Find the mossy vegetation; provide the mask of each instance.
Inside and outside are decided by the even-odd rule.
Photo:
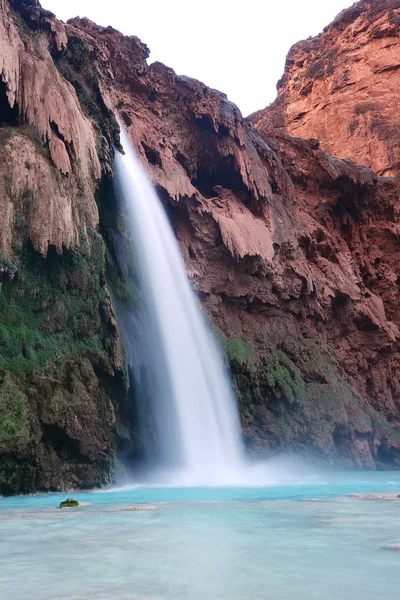
[[[78,507],[79,505],[78,501],[72,498],[70,498],[66,500],[61,502],[59,506],[59,508],[65,508]]]
[[[250,364],[252,363],[253,349],[251,344],[244,340],[239,338],[231,338],[225,335],[225,333],[219,328],[214,326],[213,329],[214,334],[219,341],[225,354],[228,363],[235,363],[239,365]]]
[[[133,247],[125,228],[124,219],[116,202],[112,181],[105,176],[95,195],[100,217],[100,229],[106,245],[105,260],[105,273],[107,283],[115,299],[126,308],[137,307],[140,302],[140,296],[137,284],[137,268]]]
[[[316,339],[301,336],[295,337],[287,336],[278,347],[263,355],[252,353],[251,359],[243,360],[247,355],[239,352],[230,357],[229,363],[246,442],[252,446],[270,449],[311,448],[320,453],[343,443],[355,432],[359,435],[371,435],[376,425],[363,398],[344,380],[328,346]],[[342,438],[336,433],[338,426],[344,433]]]
[[[31,374],[43,369],[48,364],[76,357],[86,350],[106,354],[104,347],[104,333],[101,318],[102,306],[106,301],[102,278],[104,266],[104,246],[96,233],[92,232],[89,246],[74,252],[66,250],[62,255],[58,255],[54,247],[49,249],[48,257],[44,259],[34,251],[30,242],[25,242],[18,258],[18,264],[13,268],[17,275],[13,280],[4,282],[0,296],[0,368],[19,378],[21,383],[28,386]]]
[[[305,383],[300,370],[288,356],[281,350],[275,350],[268,355],[268,360],[264,360],[259,371],[260,385],[268,387],[273,398],[277,400],[284,400],[289,403],[300,402],[305,400]]]
[[[0,493],[34,490],[34,480],[26,470],[27,464],[36,473],[35,449],[40,440],[39,415],[45,412],[52,423],[61,429],[54,444],[61,444],[58,452],[64,452],[66,459],[70,459],[69,444],[76,456],[76,443],[68,440],[62,432],[81,412],[79,402],[92,393],[98,405],[99,414],[105,414],[110,401],[99,388],[92,362],[104,372],[111,371],[110,348],[114,341],[110,336],[107,314],[109,310],[104,277],[105,263],[103,242],[95,230],[82,231],[80,248],[57,254],[55,247],[50,247],[46,258],[42,257],[23,234],[25,220],[16,228],[15,253],[12,272],[14,277],[4,277],[0,294]],[[14,460],[15,469],[22,468],[20,476],[13,478],[14,484],[8,483],[9,471],[5,467]],[[75,403],[73,407],[69,406],[71,389],[74,393]],[[10,264],[2,258],[2,263],[10,271]],[[86,363],[90,372],[87,377],[84,370]]]
[[[17,267],[15,263],[4,256],[2,252],[0,250],[0,283],[6,274],[10,277],[13,277],[17,271]]]
[[[99,433],[109,446],[90,468],[95,482],[105,482],[112,469],[113,453],[111,400],[118,415],[118,398],[125,393],[122,379],[113,379],[112,350],[115,343],[115,332],[109,321],[109,301],[105,287],[105,269],[104,242],[95,230],[84,230],[80,236],[80,247],[58,254],[54,247],[50,247],[46,259],[36,252],[27,237],[17,236],[13,246],[16,250],[14,262],[15,270],[13,278],[4,278],[0,293],[0,494],[35,491],[36,485],[53,486],[40,471],[37,452],[41,444],[41,462],[50,460],[44,447],[49,447],[71,471],[83,472],[80,463],[85,460],[73,433],[76,421],[82,427],[93,420],[99,424]],[[16,232],[26,231],[23,224]]]
[[[29,413],[26,398],[18,387],[9,373],[2,372],[0,375],[0,448],[10,451],[17,451],[25,447],[30,439]]]
[[[14,22],[17,26],[19,30],[22,39],[25,45],[26,45],[32,34],[32,31],[28,24],[22,16],[13,8],[11,8],[11,13],[13,17]]]
[[[5,495],[11,495],[19,492],[24,493],[32,493],[35,489],[35,483],[36,469],[35,465],[30,463],[30,457],[26,456],[22,458],[7,454],[0,456],[0,494]]]
[[[48,143],[41,136],[39,131],[34,125],[26,124],[19,124],[18,126],[8,127],[0,130],[0,153],[4,152],[8,152],[10,148],[14,148],[14,143],[13,139],[17,136],[22,136],[28,139],[33,143],[38,154],[41,156],[52,166],[49,148]],[[3,173],[3,179],[6,185],[8,183],[7,195],[11,198],[11,173]],[[26,169],[31,170],[33,166],[30,161],[26,160],[24,164]]]

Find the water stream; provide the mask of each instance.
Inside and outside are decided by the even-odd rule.
[[[191,288],[177,242],[163,207],[132,148],[127,134],[122,130],[121,140],[126,154],[117,153],[115,160],[116,194],[125,212],[138,264],[141,293],[146,305],[147,327],[135,328],[138,337],[142,331],[146,338],[132,341],[143,347],[150,358],[153,376],[148,383],[156,439],[160,449],[158,477],[167,475],[183,484],[229,484],[241,482],[244,472],[239,423],[235,403],[228,376],[212,335],[206,325],[198,302]]]

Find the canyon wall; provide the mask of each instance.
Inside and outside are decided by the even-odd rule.
[[[64,26],[36,2],[11,2],[0,0],[0,9],[0,292],[0,494],[99,485],[109,481],[115,467],[115,453],[123,426],[126,392],[118,331],[105,281],[104,243],[98,231],[99,216],[94,194],[101,176],[99,154],[101,138],[111,136],[112,116],[103,110],[102,132],[81,104],[75,89],[61,74],[57,61],[66,50],[68,41]]]
[[[343,12],[318,36],[295,44],[289,51],[283,76],[278,85],[278,97],[273,105],[252,115],[252,121],[260,131],[279,128],[294,136],[319,139],[323,150],[333,155],[348,158],[359,164],[372,168],[379,175],[394,176],[400,171],[400,119],[398,109],[398,98],[400,83],[400,0],[362,0]]]
[[[116,110],[163,202],[175,230],[191,282],[222,345],[231,370],[248,452],[268,454],[288,450],[355,467],[386,468],[400,465],[399,396],[399,192],[397,179],[377,176],[372,170],[325,154],[323,142],[293,138],[281,129],[245,120],[226,96],[191,78],[180,77],[160,63],[147,64],[148,48],[139,40],[79,18],[63,24],[33,0],[18,3],[1,0],[0,45],[3,49],[0,66],[1,152],[0,206],[4,217],[0,225],[0,493],[99,485],[114,478],[115,452],[131,459],[141,454],[135,426],[134,397],[129,396],[123,354],[106,280],[116,306],[141,301],[134,287],[136,266],[121,264],[120,242],[125,233],[111,188],[113,146],[119,146],[118,127],[112,113]]]
[[[120,115],[149,174],[158,189],[179,240],[189,276],[226,351],[235,384],[248,451],[269,452],[289,449],[370,468],[376,465],[396,464],[399,458],[398,409],[398,237],[398,185],[394,179],[379,178],[370,170],[323,153],[317,141],[309,142],[274,131],[274,137],[262,136],[223,95],[190,78],[180,77],[160,63],[146,65],[147,49],[135,38],[126,38],[110,28],[104,29],[87,20],[76,19],[67,24],[71,33],[84,35],[87,44],[100,49],[99,70],[103,77],[101,88],[109,91],[108,99]]]

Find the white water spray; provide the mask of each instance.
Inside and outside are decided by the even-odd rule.
[[[178,245],[162,205],[132,149],[127,135],[123,130],[121,139],[126,155],[116,154],[115,165],[117,192],[126,212],[138,263],[140,285],[150,319],[150,335],[146,341],[146,347],[150,344],[154,373],[149,392],[155,418],[157,439],[163,459],[163,468],[181,484],[200,485],[207,484],[211,485],[240,483],[243,479],[244,464],[241,447],[239,422],[230,383],[214,341],[204,322],[198,302],[190,286]]]

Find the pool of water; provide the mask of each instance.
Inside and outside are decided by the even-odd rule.
[[[354,493],[368,494],[381,492],[394,497],[400,492],[400,473],[353,473],[308,477],[303,482],[262,487],[214,488],[187,488],[135,487],[106,491],[74,494],[77,500],[92,505],[66,510],[56,508],[66,494],[56,494],[0,498],[0,597],[8,600],[169,599],[220,600],[255,599],[284,600],[397,600],[400,596],[400,552],[390,547],[400,543],[400,500],[368,499],[349,496]],[[127,510],[130,506],[149,502],[155,510],[141,511]]]

